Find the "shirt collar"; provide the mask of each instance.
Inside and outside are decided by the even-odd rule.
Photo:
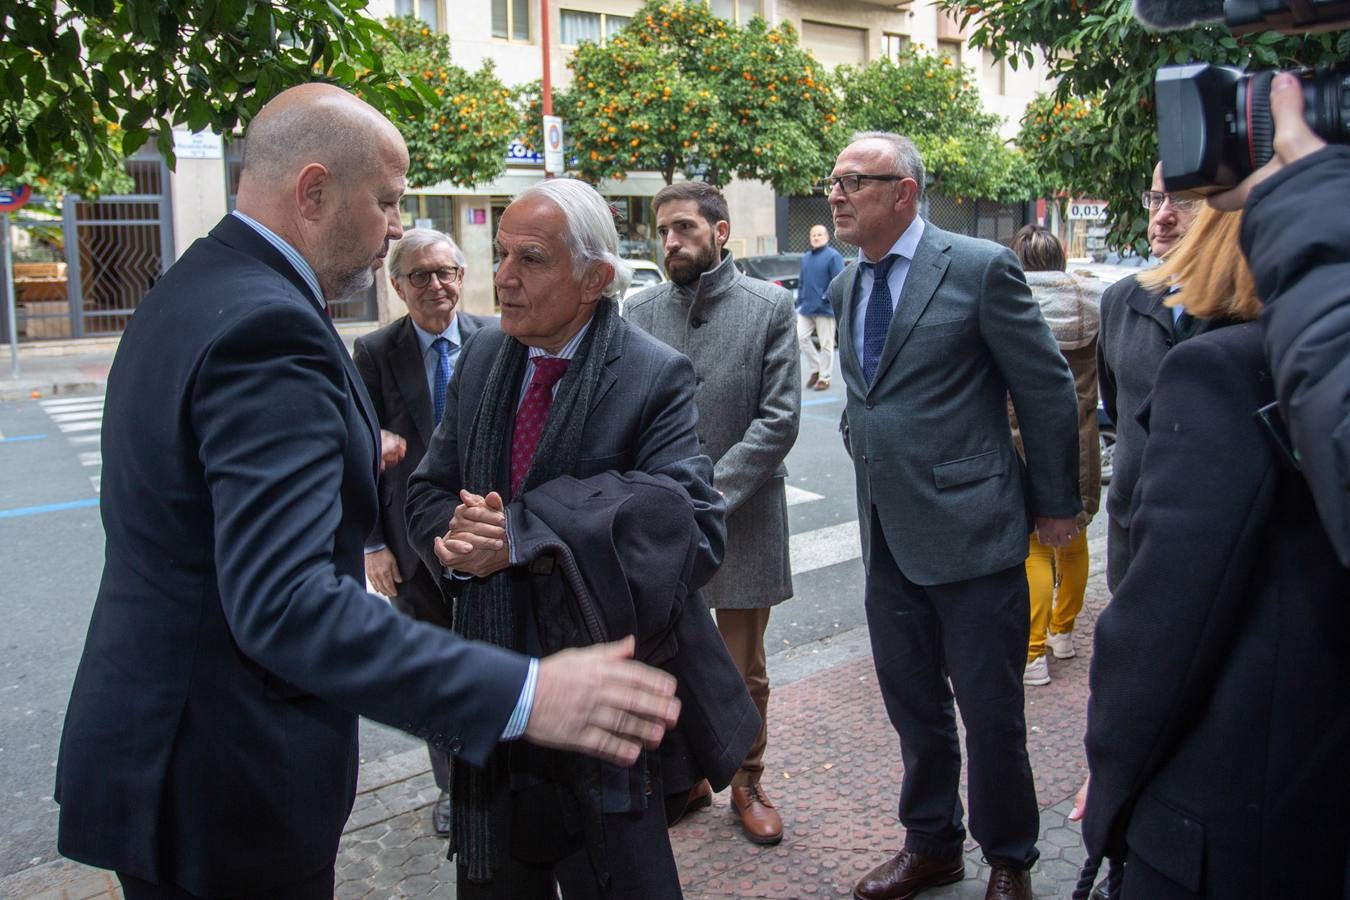
[[[913,221],[894,243],[886,255],[896,255],[908,260],[912,260],[923,233],[925,225],[924,220],[917,215]],[[863,262],[876,263],[881,260],[870,260],[860,251],[860,258]]]
[[[251,228],[282,254],[301,276],[314,295],[321,308],[326,308],[327,304],[325,300],[316,275],[311,266],[299,252],[284,239],[266,226],[239,210],[231,210],[232,215]]]
[[[563,359],[569,359],[573,358],[579,346],[592,324],[593,319],[587,321],[572,339],[556,354],[552,354],[542,348],[532,346],[528,348],[528,355],[531,360],[541,357],[549,357]],[[602,299],[600,302],[607,302]]]
[[[420,346],[424,354],[430,350],[435,340],[439,337],[445,337],[453,347],[461,346],[460,333],[457,312],[452,315],[450,323],[446,329],[439,334],[433,334],[422,328],[409,316],[409,321],[413,326]]]

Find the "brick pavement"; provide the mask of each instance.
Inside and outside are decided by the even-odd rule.
[[[901,770],[898,743],[885,715],[862,628],[823,643],[815,657],[778,658],[770,668],[778,683],[771,700],[769,755],[764,785],[785,816],[785,840],[778,846],[761,848],[744,840],[729,807],[728,791],[715,796],[712,808],[692,814],[671,833],[685,894],[689,899],[849,897],[852,883],[899,848],[903,835],[894,811]],[[423,749],[363,766],[358,797],[339,849],[336,898],[455,897],[453,865],[444,859],[445,842],[428,835],[429,806],[437,796]],[[1086,606],[1078,625],[1078,656],[1071,660],[1051,660],[1052,684],[1027,690],[1028,745],[1041,811],[1041,859],[1031,874],[1038,899],[1068,898],[1084,855],[1077,826],[1066,819],[1085,767],[1082,740],[1093,624],[1108,595],[1098,564],[1090,580]],[[121,896],[110,874],[62,860],[0,879],[0,897],[48,900],[113,900]],[[967,881],[923,894],[926,900],[979,900],[989,873],[972,841],[967,843]],[[1094,546],[1094,558],[1103,559],[1102,548]]]

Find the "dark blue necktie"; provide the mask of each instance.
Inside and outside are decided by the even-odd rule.
[[[875,264],[865,262],[861,264],[873,271],[873,283],[865,315],[863,341],[863,369],[865,384],[870,385],[874,378],[885,343],[893,312],[893,305],[888,281],[889,271],[899,256],[891,253]]]
[[[437,351],[439,358],[435,374],[433,389],[433,398],[434,421],[438,425],[444,413],[446,394],[451,374],[450,356],[451,344],[449,340],[444,337],[438,337],[433,342],[433,348]]]

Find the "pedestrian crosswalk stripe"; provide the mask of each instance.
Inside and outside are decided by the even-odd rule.
[[[861,554],[859,526],[857,520],[838,524],[791,535],[789,544],[792,574],[797,575],[860,558]]]
[[[790,485],[786,485],[786,504],[790,506],[822,499],[824,499],[823,495]]]
[[[82,466],[92,466],[101,465],[101,451],[97,450],[96,451],[82,452],[78,455]]]
[[[103,415],[103,411],[101,407],[95,410],[84,410],[73,412],[49,412],[49,417],[58,424],[94,420],[101,420]]]
[[[101,418],[91,421],[87,421],[58,423],[58,426],[62,432],[69,432],[88,431],[100,429],[102,423]]]

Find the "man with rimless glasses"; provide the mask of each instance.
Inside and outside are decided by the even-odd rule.
[[[1166,292],[1145,290],[1132,275],[1111,285],[1102,296],[1098,356],[1099,387],[1104,409],[1116,425],[1117,439],[1114,452],[1113,473],[1105,502],[1108,520],[1107,583],[1114,592],[1130,560],[1129,526],[1133,491],[1138,479],[1145,434],[1135,415],[1152,390],[1156,374],[1165,353],[1177,342],[1195,333],[1197,320],[1185,314],[1181,307],[1167,307],[1162,303]],[[1175,248],[1191,225],[1202,201],[1199,197],[1163,192],[1162,164],[1156,164],[1150,189],[1141,193],[1142,206],[1148,210],[1148,240],[1152,255],[1164,258]]]
[[[451,629],[451,611],[429,570],[423,566],[410,543],[403,512],[409,476],[419,465],[443,410],[447,388],[461,347],[490,318],[457,312],[465,270],[460,250],[450,236],[430,228],[409,229],[389,253],[387,266],[394,289],[407,306],[408,314],[355,341],[354,360],[383,427],[406,439],[406,453],[400,464],[386,469],[379,479],[380,515],[366,545],[365,568],[370,587],[389,597],[394,606],[415,619]],[[433,830],[440,836],[449,835],[450,813],[448,754],[429,742],[428,752],[440,796],[432,811]]]
[[[897,900],[965,878],[963,809],[959,796],[961,758],[953,699],[959,706],[966,729],[971,832],[992,866],[986,900],[1031,898],[1030,869],[1037,858],[1038,810],[1026,746],[1022,677],[1031,620],[1024,563],[1033,522],[1043,545],[1063,546],[1077,531],[1077,405],[1073,379],[1012,252],[997,244],[943,231],[918,215],[924,182],[924,165],[912,142],[894,133],[856,134],[826,182],[837,236],[860,248],[860,262],[833,280],[829,295],[838,323],[847,405],[841,428],[854,463],[865,573],[865,606],[877,678],[889,717],[899,736],[904,768],[897,813],[906,833],[903,849],[864,877],[853,889],[856,900]],[[1027,461],[1020,461],[1006,418],[1010,395],[1021,427]]]

